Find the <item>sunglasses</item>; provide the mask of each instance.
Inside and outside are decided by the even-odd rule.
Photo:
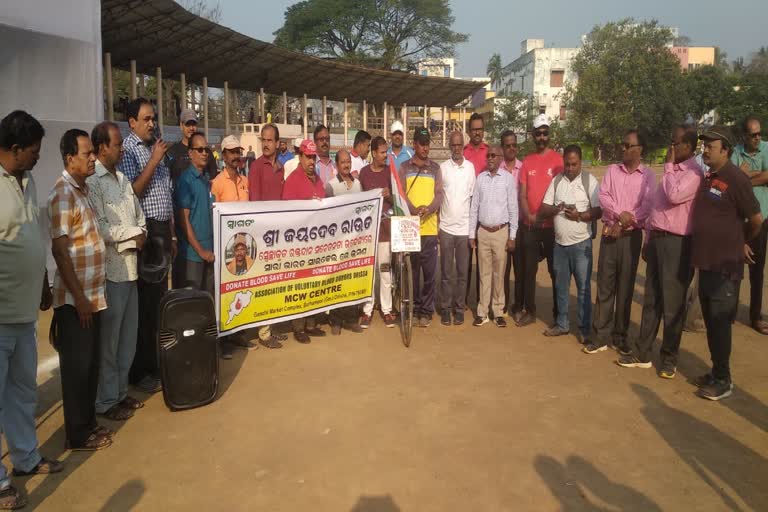
[[[487,159],[491,159],[493,158],[500,157],[501,155],[494,153],[489,152],[487,155]]]
[[[209,154],[211,153],[211,149],[207,147],[192,147],[194,148],[190,148],[190,150],[198,152],[200,154],[206,153]]]
[[[628,150],[634,147],[641,147],[642,145],[640,144],[636,144],[622,143],[622,147],[626,150]]]
[[[542,130],[540,131],[535,131],[534,133],[534,137],[538,137],[547,136],[549,135],[549,131],[547,130]]]
[[[762,135],[761,132],[756,132],[752,133],[748,133],[747,132],[746,137],[751,138],[761,138]]]

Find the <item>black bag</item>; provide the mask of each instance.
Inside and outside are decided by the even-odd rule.
[[[173,411],[199,407],[213,402],[217,396],[219,377],[219,348],[214,303],[210,294],[203,291],[186,288],[168,291],[161,299],[158,330],[158,347],[163,394],[166,405]]]

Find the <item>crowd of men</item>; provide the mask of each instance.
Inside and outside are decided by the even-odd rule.
[[[38,310],[54,309],[50,339],[59,353],[67,449],[100,450],[113,444],[113,431],[97,423],[98,416],[123,422],[145,405],[128,394],[129,384],[147,393],[161,388],[156,346],[159,304],[171,279],[173,288],[190,287],[214,293],[213,202],[303,200],[381,189],[385,212],[393,209],[391,165],[395,167],[410,213],[421,218],[421,251],[412,254],[414,309],[420,327],[428,328],[437,307],[442,325],[463,325],[470,291],[472,260],[477,260],[477,307],[472,325],[507,327],[506,315],[520,328],[536,322],[536,275],[540,261],[546,260],[553,291],[553,318],[544,334],[551,337],[569,334],[570,279],[576,281],[577,335],[587,355],[615,347],[621,367],[651,368],[654,339],[663,320],[659,377],[673,379],[695,270],[713,369],[697,381],[699,396],[716,401],[731,395],[731,326],[735,317],[744,263],[749,263],[752,327],[768,335],[768,324],[761,317],[763,276],[768,230],[763,220],[768,208],[768,151],[755,117],[743,122],[744,144],[737,144],[730,127],[714,126],[701,133],[683,126],[674,128],[661,181],[641,162],[645,143],[636,129],[624,134],[621,162],[610,166],[601,182],[582,168],[582,148],[571,144],[560,154],[549,147],[549,122],[543,114],[535,119],[531,133],[536,150],[519,161],[517,134],[506,130],[497,142],[485,143],[483,118],[475,113],[469,121],[469,143],[459,131],[449,136],[450,158],[439,165],[429,157],[430,131],[415,129],[412,148],[404,145],[404,126],[393,122],[389,140],[358,131],[351,151],[341,149],[331,158],[330,131],[318,125],[311,139],[294,141],[291,153],[273,123],[261,128],[262,154],[257,158],[230,134],[221,141],[221,173],[193,110],[180,112],[182,140],[170,147],[157,137],[152,103],[140,98],[127,105],[130,133],[124,140],[116,123],[102,122],[89,133],[69,129],[59,141],[63,170],[48,198],[49,234],[57,270],[49,287],[32,170],[38,160],[44,131],[38,120],[19,110],[0,121],[0,275],[0,394],[3,398],[2,425],[16,476],[60,472],[63,463],[41,457],[35,433],[36,373],[36,325]],[[359,333],[371,325],[377,301],[385,327],[395,326],[391,289],[389,214],[381,219],[377,252],[378,296],[361,308],[349,307],[291,321],[294,340],[304,344],[327,333],[319,326],[327,320],[334,335],[345,329]],[[628,325],[639,258],[648,262],[641,325],[638,339],[628,339]],[[24,501],[0,465],[0,508],[23,507]],[[222,341],[222,358],[231,359],[233,349],[258,349],[258,345],[237,334]],[[592,240],[601,237],[594,318],[591,304]],[[277,350],[287,338],[267,326],[258,329],[258,342]],[[230,273],[248,269],[245,240],[239,240]],[[437,297],[438,256],[440,260],[441,297]]]

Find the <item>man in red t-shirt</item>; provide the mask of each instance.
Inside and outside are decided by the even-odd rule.
[[[549,148],[549,122],[543,113],[534,120],[532,133],[537,151],[529,155],[523,160],[519,175],[520,217],[522,226],[518,233],[518,241],[521,253],[523,304],[517,304],[517,309],[512,312],[512,317],[518,327],[534,323],[536,318],[535,291],[538,263],[542,257],[546,258],[548,270],[552,281],[553,303],[553,318],[557,318],[557,305],[554,282],[553,252],[554,244],[554,229],[552,219],[538,220],[537,215],[547,189],[554,176],[563,172],[563,156]]]

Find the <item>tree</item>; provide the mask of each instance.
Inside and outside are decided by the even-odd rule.
[[[753,54],[749,66],[749,71],[761,73],[768,74],[768,47],[761,47],[758,51]]]
[[[209,5],[208,0],[177,0],[178,3],[188,11],[196,15],[209,20],[215,23],[220,23],[223,12],[220,3],[217,1],[215,5]]]
[[[683,119],[685,106],[680,97],[682,78],[678,60],[665,45],[671,40],[671,32],[654,21],[638,23],[630,18],[593,28],[573,62],[571,67],[578,75],[578,87],[568,83],[565,99],[570,115],[568,124],[574,135],[585,142],[599,144],[619,142],[624,130],[638,128],[652,145],[662,146],[668,142],[670,128]]]
[[[454,54],[456,45],[467,41],[469,36],[451,30],[454,20],[448,0],[304,0],[286,8],[284,25],[275,32],[275,44],[299,52],[384,69],[412,70],[420,60],[449,57]]]
[[[727,70],[729,67],[727,57],[727,53],[719,47],[715,47],[715,60],[714,65],[717,67],[722,68]]]
[[[487,123],[486,130],[489,136],[489,140],[498,140],[502,132],[506,130],[511,130],[518,134],[525,133],[532,124],[534,116],[532,96],[526,94],[518,91],[513,91],[507,96],[495,100],[494,105],[494,113]]]
[[[686,47],[690,46],[691,42],[691,38],[685,35],[681,35],[675,38],[674,37],[673,45],[677,47]]]
[[[486,72],[491,81],[492,88],[498,93],[502,83],[503,75],[503,67],[500,54],[498,53],[494,53],[489,60],[487,65]]]
[[[679,97],[687,99],[686,111],[696,122],[711,111],[717,109],[722,105],[729,102],[733,91],[733,79],[723,67],[709,66],[703,66],[683,74],[685,93]]]

